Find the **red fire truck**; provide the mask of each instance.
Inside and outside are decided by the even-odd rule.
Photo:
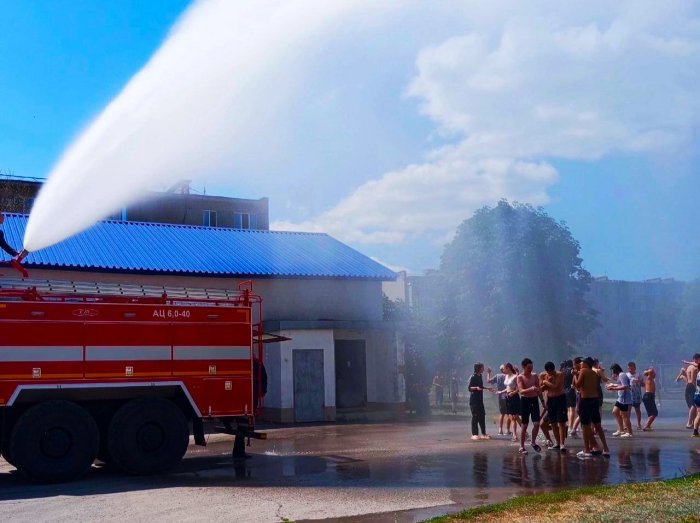
[[[197,445],[205,445],[204,420],[219,420],[221,431],[235,434],[234,456],[244,454],[244,438],[265,436],[254,431],[254,415],[261,397],[253,389],[260,386],[253,369],[260,373],[262,357],[262,299],[252,293],[252,286],[248,281],[235,292],[102,284],[0,279],[0,453],[25,476],[37,482],[62,482],[84,475],[96,459],[112,464],[130,474],[149,474],[167,471],[185,455],[191,433]]]

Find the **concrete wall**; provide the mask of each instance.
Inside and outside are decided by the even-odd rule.
[[[274,421],[289,422],[294,421],[294,389],[293,350],[316,349],[323,350],[324,366],[324,400],[326,416],[326,422],[335,420],[335,366],[333,330],[287,330],[276,333],[292,339],[281,343],[268,344],[265,348],[265,364],[269,376],[274,376],[274,383],[270,381],[268,385],[268,393],[264,401],[266,418]]]
[[[366,346],[367,392],[367,399],[369,408],[383,407],[392,404],[405,403],[405,391],[403,381],[403,376],[399,371],[404,363],[403,345],[399,343],[395,331],[391,330],[375,330],[359,331],[338,329],[334,333],[334,340],[365,340]]]
[[[243,227],[247,229],[269,230],[269,203],[267,197],[255,200],[191,194],[165,193],[152,193],[150,199],[128,207],[126,214],[129,221],[198,225],[203,225],[203,210],[215,211],[217,215],[217,227],[234,228],[234,213],[244,213],[255,216],[255,226]]]

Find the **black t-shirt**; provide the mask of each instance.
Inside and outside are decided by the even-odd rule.
[[[471,376],[468,386],[470,393],[470,405],[475,404],[479,404],[483,403],[483,391],[479,390],[474,392],[471,387],[478,387],[483,388],[483,380],[481,375],[475,374]]]

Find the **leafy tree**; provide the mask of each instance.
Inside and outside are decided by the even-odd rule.
[[[591,275],[581,266],[580,246],[564,223],[555,221],[540,208],[502,200],[494,207],[481,208],[461,224],[453,241],[446,246],[441,259],[442,293],[443,299],[440,344],[443,349],[455,355],[471,353],[473,358],[492,361],[518,360],[526,355],[537,361],[564,359],[596,327],[595,311],[584,301]]]

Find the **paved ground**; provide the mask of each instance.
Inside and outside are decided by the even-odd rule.
[[[505,440],[468,442],[464,419],[398,424],[303,426],[270,430],[268,441],[254,441],[250,450],[254,457],[234,466],[229,457],[231,440],[213,436],[207,449],[192,446],[182,464],[172,474],[145,478],[127,477],[95,466],[86,479],[71,484],[46,486],[26,484],[5,461],[0,461],[0,513],[3,521],[83,521],[87,520],[172,521],[270,521],[336,518],[346,521],[413,521],[532,492],[540,492],[568,486],[661,479],[700,471],[700,440],[690,438],[679,417],[660,420],[658,431],[612,442],[612,458],[580,461],[571,454],[564,456],[550,452],[519,457],[515,444]],[[580,440],[573,440],[571,447],[580,447]]]

